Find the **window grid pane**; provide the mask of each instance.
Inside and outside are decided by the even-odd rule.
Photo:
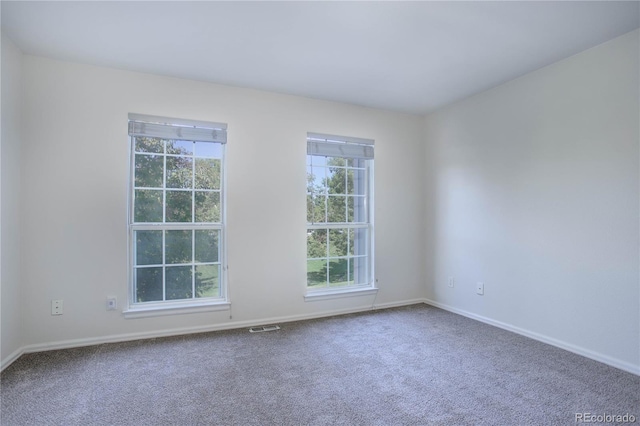
[[[370,260],[368,252],[370,229],[367,210],[369,206],[367,200],[369,175],[366,160],[307,155],[307,286],[310,290],[342,288],[352,286],[370,285],[369,270]]]
[[[223,146],[216,143],[166,140],[157,138],[133,137],[132,190],[133,197],[131,225],[133,248],[133,287],[134,303],[186,300],[222,297],[221,282],[222,266],[220,262],[221,215],[222,167]]]
[[[220,145],[212,143],[167,140],[155,138],[137,137],[134,143],[134,182],[133,223],[201,222],[220,223],[220,199],[222,172],[222,148],[210,149],[205,148],[206,145]],[[193,145],[197,146],[194,150]]]

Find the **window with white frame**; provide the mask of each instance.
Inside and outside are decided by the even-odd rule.
[[[373,223],[372,218],[372,193],[374,145],[372,140],[308,133],[307,138],[307,288],[309,292],[320,291],[338,291],[355,288],[373,287],[372,264],[373,257],[372,248]]]
[[[224,200],[224,156],[226,140],[226,124],[129,114],[129,132],[131,143],[130,207],[129,220],[131,276],[131,307],[166,307],[221,302],[226,300],[223,260],[225,255]]]

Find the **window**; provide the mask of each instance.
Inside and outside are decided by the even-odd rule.
[[[373,141],[369,140],[308,133],[307,139],[307,283],[308,295],[312,292],[337,292],[359,288],[373,288],[372,265],[372,235],[373,231],[372,210],[372,193]]]
[[[131,308],[164,308],[224,302],[226,298],[223,260],[225,255],[224,216],[224,156],[227,125],[129,114],[129,132],[131,143],[131,194],[129,219],[131,276]]]

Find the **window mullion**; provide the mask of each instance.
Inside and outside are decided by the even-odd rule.
[[[345,166],[349,163],[345,159],[344,177],[345,177],[344,182],[344,190],[345,194],[344,198],[345,208],[345,222],[349,222],[349,215],[348,194],[348,168]]]
[[[192,299],[196,299],[195,286],[195,272],[196,274],[195,267],[195,229],[192,229],[191,234],[192,232],[191,244],[192,242],[192,251],[191,266],[192,272],[191,270],[192,286]]]
[[[346,223],[342,223],[334,222],[335,223],[313,224],[307,224],[307,229],[348,229],[366,228],[370,225],[367,223],[354,223],[350,222]]]
[[[324,219],[325,225],[329,223],[328,201],[329,197],[327,180],[328,181],[329,168],[327,166],[325,157],[324,171],[323,190],[324,202],[325,206],[324,213]],[[330,237],[328,228],[325,228],[326,242],[325,257],[324,262],[325,260],[326,273],[325,288],[329,288],[329,241]]]
[[[369,182],[372,177],[371,174],[371,170],[369,164],[366,164],[365,169],[365,176],[366,176],[364,184],[364,194],[365,194],[363,203],[364,205],[364,213],[365,217],[364,218],[365,222],[370,223],[369,208]]]
[[[192,170],[191,195],[191,211],[192,215],[191,220],[192,224],[191,233],[191,275],[192,299],[196,299],[195,286],[195,227],[192,226],[195,224],[195,212],[196,208],[195,203],[195,189],[196,169],[195,144],[196,143],[192,142],[192,150],[191,154]]]
[[[329,241],[330,239],[329,230],[327,227],[326,232],[326,256],[325,260],[326,268],[326,278],[325,287],[329,288]]]
[[[325,193],[323,194],[324,208],[324,218],[323,222],[326,223],[328,223],[328,195],[325,187]]]
[[[162,270],[162,291],[163,295],[162,300],[165,301],[166,299],[166,232],[164,229],[162,232],[162,265],[163,263]]]
[[[351,265],[351,258],[352,260],[351,253],[351,249],[350,245],[351,233],[354,231],[350,228],[347,228],[347,281],[349,284],[351,275],[350,271]]]
[[[162,222],[165,223],[166,221],[166,183],[167,167],[166,144],[167,141],[163,141],[163,154],[162,152],[163,160],[163,178],[162,201]]]
[[[193,143],[191,158],[192,162],[192,173],[191,196],[191,202],[192,206],[191,211],[192,215],[191,220],[192,223],[195,223],[195,208],[196,210],[195,201],[195,171],[196,167],[195,166],[196,162],[195,155],[195,143]]]

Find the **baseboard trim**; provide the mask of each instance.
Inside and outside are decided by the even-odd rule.
[[[2,371],[7,367],[10,365],[20,357],[24,352],[24,348],[19,348],[9,355],[9,356],[4,359],[0,361],[0,371]]]
[[[496,320],[425,298],[420,298],[394,302],[390,302],[347,309],[323,311],[310,314],[303,314],[242,321],[233,321],[219,324],[193,327],[169,329],[149,332],[130,333],[91,338],[75,339],[24,346],[18,349],[0,362],[0,371],[4,370],[23,354],[52,350],[64,349],[102,344],[173,336],[252,327],[268,324],[282,323],[306,320],[368,311],[372,311],[423,303],[527,337],[577,354],[628,372],[640,376],[640,367],[587,349]]]
[[[528,330],[470,312],[428,299],[424,299],[424,303],[472,319],[539,341],[568,351],[622,370],[640,376],[640,366],[630,363],[578,346],[550,337]]]
[[[379,304],[374,304],[373,310],[383,309],[387,309],[396,307],[407,306],[417,304],[426,303],[427,299],[423,298],[416,298],[418,299],[413,299],[396,302],[383,303]]]
[[[240,321],[233,321],[212,325],[168,329],[148,332],[129,333],[89,338],[73,339],[39,344],[27,345],[17,350],[6,359],[2,361],[1,372],[23,354],[95,345],[165,337],[244,328],[279,323],[283,323],[328,317],[368,311],[372,311],[416,304],[425,303],[425,299],[411,299],[402,301],[363,306],[356,308],[323,311],[309,314],[304,314]]]

